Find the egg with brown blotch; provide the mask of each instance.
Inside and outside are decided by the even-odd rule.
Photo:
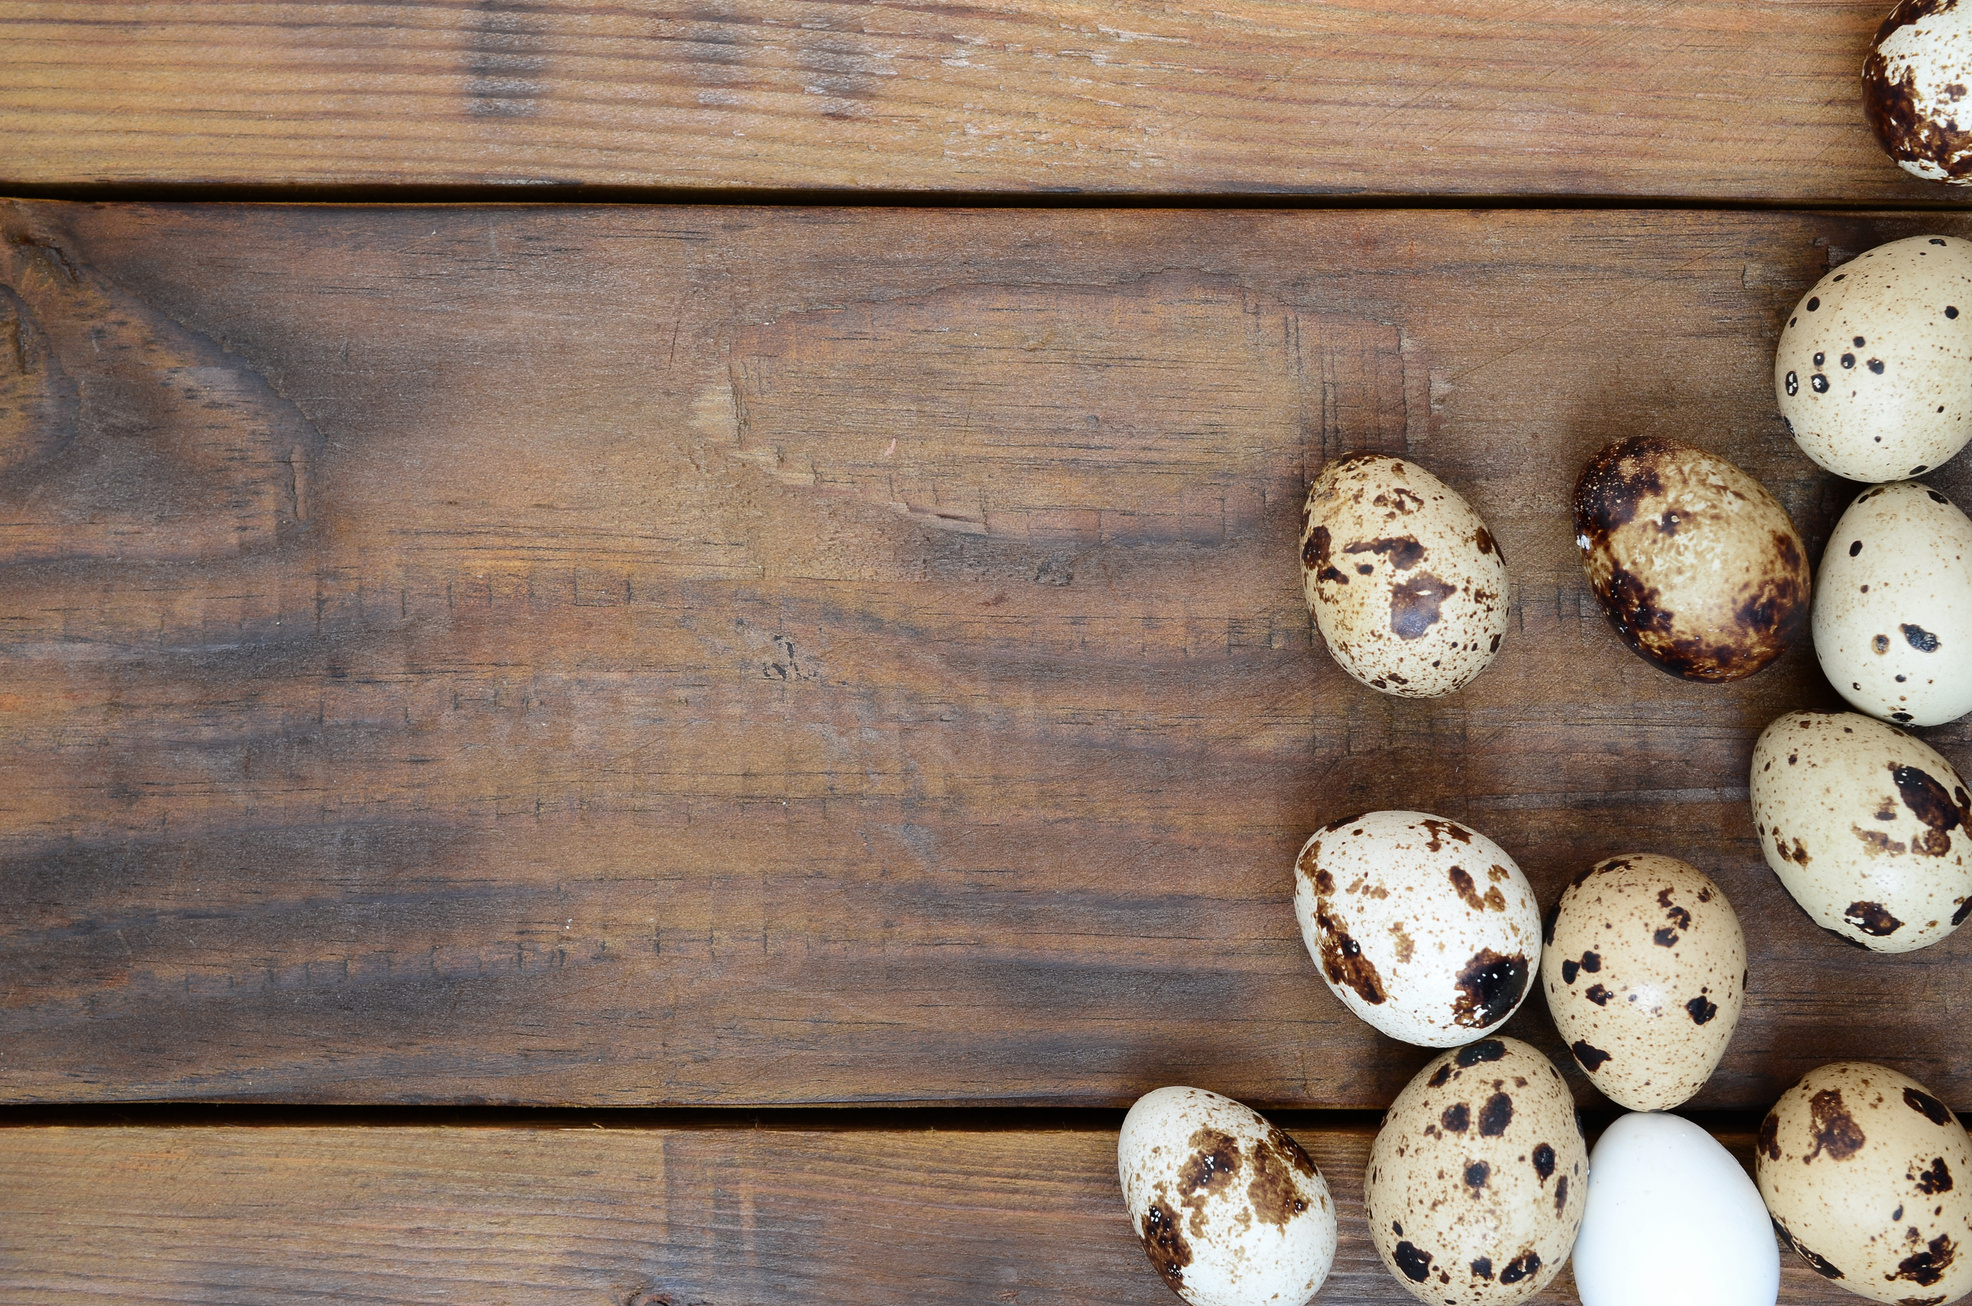
[[[1509,584],[1501,550],[1483,521],[1458,494],[1410,459],[1358,452],[1330,461],[1311,486],[1302,515],[1301,556],[1306,601],[1331,655],[1350,676],[1373,688],[1400,697],[1427,698],[1452,692],[1474,679],[1496,655],[1508,624]]]
[[[1816,1272],[1862,1297],[1903,1306],[1942,1306],[1972,1292],[1972,1139],[1952,1112],[1920,1083],[1892,1069],[1865,1062],[1836,1062],[1813,1069],[1784,1094],[1764,1119],[1755,1143],[1755,1178],[1777,1231]]]
[[[1948,759],[1906,732],[1856,713],[1791,712],[1773,721],[1756,742],[1749,777],[1755,833],[1766,861],[1799,906],[1817,924],[1848,941],[1877,952],[1909,952],[1943,940],[1972,914],[1972,792]]]
[[[1338,1244],[1334,1205],[1319,1169],[1295,1141],[1256,1112],[1231,1098],[1201,1089],[1173,1085],[1141,1096],[1125,1117],[1118,1140],[1119,1176],[1132,1224],[1154,1268],[1176,1295],[1195,1306],[1301,1306],[1316,1294],[1328,1275]]]
[[[1616,1103],[1634,1111],[1662,1111],[1688,1100],[1702,1088],[1724,1055],[1743,1005],[1747,960],[1743,931],[1721,888],[1684,861],[1655,853],[1633,853],[1607,859],[1579,875],[1562,893],[1548,922],[1542,962],[1542,985],[1560,1038],[1598,1089]]]
[[[1531,888],[1513,859],[1495,841],[1459,822],[1421,812],[1380,810],[1332,822],[1306,840],[1296,862],[1294,903],[1305,946],[1331,991],[1355,1015],[1392,1038],[1423,1046],[1449,1047],[1475,1040],[1510,1017],[1530,990],[1541,956],[1539,908]]]
[[[1365,1176],[1365,1208],[1372,1240],[1395,1281],[1421,1302],[1451,1306],[1513,1306],[1534,1296],[1556,1277],[1571,1252],[1581,1223],[1585,1200],[1587,1151],[1566,1083],[1552,1064],[1535,1049],[1513,1038],[1491,1037],[1441,1055],[1427,1064],[1398,1095],[1374,1140]]]
[[[1906,171],[1921,178],[1957,185],[1972,184],[1972,103],[1967,102],[1967,87],[1972,85],[1972,14],[1955,0],[1901,0],[1878,28],[1864,62],[1862,77],[1864,114],[1883,149]]]
[[[1946,236],[1917,236],[1881,244],[1825,274],[1796,305],[1783,326],[1775,352],[1774,383],[1778,408],[1797,445],[1822,468],[1865,483],[1901,480],[1937,469],[1972,437],[1972,241]]]
[[[1699,448],[1656,437],[1635,437],[1606,446],[1587,463],[1576,484],[1573,503],[1578,545],[1590,586],[1618,634],[1637,654],[1671,674],[1698,681],[1730,681],[1752,675],[1780,656],[1808,624],[1811,582],[1806,550],[1786,510],[1759,482],[1729,462]]]
[[[1921,483],[1905,482],[1874,487],[1860,495],[1841,516],[1823,554],[1813,608],[1813,643],[1823,671],[1837,691],[1855,708],[1901,725],[1930,726],[1954,721],[1972,711],[1972,520],[1942,493]]]

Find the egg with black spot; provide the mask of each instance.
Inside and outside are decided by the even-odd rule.
[[[1866,55],[1863,69],[1864,113],[1881,146],[1905,171],[1921,178],[1957,185],[1972,184],[1972,102],[1966,98],[1972,83],[1972,14],[1953,0],[1901,0],[1880,26]]]
[[[1233,1099],[1206,1090],[1173,1085],[1141,1096],[1125,1117],[1118,1142],[1119,1176],[1132,1224],[1155,1270],[1179,1297],[1195,1306],[1301,1306],[1316,1294],[1328,1275],[1338,1244],[1334,1205],[1320,1170],[1295,1141],[1256,1112]]]
[[[1477,1039],[1512,1015],[1530,989],[1541,958],[1538,901],[1514,860],[1492,839],[1458,822],[1416,811],[1378,811],[1333,822],[1307,839],[1296,861],[1294,899],[1304,943],[1332,992],[1354,1014],[1390,1037],[1421,1046],[1449,1047]]]
[[[1919,1082],[1886,1067],[1864,1062],[1836,1062],[1813,1069],[1783,1095],[1763,1121],[1755,1145],[1755,1179],[1778,1232],[1816,1272],[1854,1293],[1885,1303],[1949,1303],[1972,1291],[1972,1140],[1954,1114]]]
[[[1840,518],[1824,552],[1813,608],[1813,642],[1824,674],[1852,707],[1901,725],[1928,726],[1954,721],[1972,711],[1972,521],[1941,492],[1919,483],[1905,482],[1872,488],[1858,497]]]
[[[1513,1038],[1491,1037],[1441,1055],[1426,1065],[1395,1099],[1374,1141],[1365,1174],[1365,1211],[1376,1250],[1398,1284],[1422,1302],[1455,1306],[1512,1306],[1536,1295],[1558,1275],[1574,1244],[1583,1217],[1588,1154],[1566,1083],[1552,1064],[1534,1048]]]
[[[1945,236],[1918,236],[1882,244],[1826,274],[1798,303],[1782,329],[1775,356],[1774,383],[1779,410],[1800,449],[1824,469],[1859,482],[1888,482],[1918,476],[1947,462],[1972,436],[1972,241]]]
[[[1542,965],[1543,989],[1560,1038],[1596,1087],[1613,1101],[1636,1112],[1660,1111],[1687,1101],[1703,1087],[1726,1052],[1743,1004],[1748,959],[1741,925],[1721,888],[1708,877],[1682,860],[1654,853],[1633,853],[1607,859],[1577,876],[1562,892],[1547,926]]]
[[[1792,712],[1771,723],[1756,742],[1749,779],[1755,832],[1768,865],[1812,921],[1843,938],[1877,952],[1908,952],[1947,938],[1972,912],[1972,794],[1950,761],[1921,741],[1884,723],[1853,713]]]
[[[1593,593],[1620,637],[1641,657],[1671,674],[1698,681],[1730,681],[1753,675],[1782,654],[1807,626],[1812,583],[1805,548],[1785,508],[1755,479],[1725,459],[1695,447],[1656,437],[1635,437],[1606,446],[1591,459],[1579,476],[1572,501],[1578,544]]]
[[[1508,626],[1509,582],[1502,553],[1490,530],[1462,497],[1412,460],[1362,452],[1335,459],[1324,468],[1309,491],[1303,513],[1301,543],[1304,586],[1309,609],[1333,658],[1350,676],[1371,687],[1400,697],[1429,698],[1452,692],[1470,682],[1494,659]]]

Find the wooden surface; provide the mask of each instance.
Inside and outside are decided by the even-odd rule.
[[[555,1306],[727,1306],[764,1301],[1168,1304],[1175,1300],[1144,1259],[1117,1193],[1114,1126],[1102,1129],[817,1131],[728,1129],[130,1128],[0,1130],[0,1302],[198,1303],[225,1306],[281,1301],[538,1303]],[[1296,1129],[1335,1196],[1341,1242],[1322,1306],[1410,1301],[1379,1262],[1362,1221],[1361,1182],[1371,1135],[1365,1128]],[[1833,1304],[1855,1299],[1788,1252],[1782,1262],[1782,1301]],[[1577,1300],[1567,1271],[1538,1300],[1568,1306]],[[1726,1139],[1748,1164],[1751,1137]]]
[[[1889,0],[1540,0],[1507,6],[1491,0],[1240,0],[1208,8],[1023,0],[961,5],[712,0],[673,5],[602,6],[565,0],[435,0],[420,4],[0,3],[0,185],[128,184],[621,186],[1034,193],[1624,196],[1783,202],[1955,203],[1944,189],[1908,178],[1882,155],[1863,121],[1859,81],[1864,52]]]
[[[1708,687],[1670,679],[1623,650],[1584,588],[1566,508],[1575,468],[1605,440],[1647,432],[1697,440],[1759,475],[1796,514],[1814,553],[1851,492],[1800,456],[1773,413],[1769,359],[1779,319],[1826,266],[1878,241],[1964,220],[1727,213],[1282,213],[58,206],[23,202],[0,211],[15,339],[0,577],[0,1095],[13,1102],[159,1099],[735,1104],[922,1101],[1121,1105],[1159,1083],[1196,1082],[1262,1105],[1382,1108],[1427,1054],[1382,1040],[1333,1001],[1301,947],[1290,906],[1291,856],[1314,826],[1366,806],[1418,807],[1474,823],[1514,853],[1545,902],[1591,861],[1638,848],[1684,856],[1721,882],[1745,921],[1752,971],[1739,1035],[1698,1106],[1758,1110],[1822,1060],[1876,1058],[1970,1107],[1968,931],[1914,955],[1863,956],[1809,925],[1759,859],[1745,789],[1753,737],[1784,709],[1834,705],[1805,647],[1750,682]],[[1302,489],[1328,454],[1363,447],[1407,451],[1465,493],[1501,541],[1517,593],[1498,663],[1458,696],[1403,702],[1349,682],[1310,636],[1294,547]],[[1538,996],[1505,1028],[1562,1057]],[[1926,737],[1972,768],[1972,732],[1962,723]],[[1972,502],[1963,459],[1936,482]]]

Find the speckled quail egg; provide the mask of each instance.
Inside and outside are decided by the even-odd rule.
[[[1334,659],[1350,676],[1374,688],[1402,697],[1425,698],[1449,693],[1467,684],[1492,661],[1508,625],[1508,577],[1501,552],[1487,526],[1459,495],[1413,461],[1376,454],[1354,454],[1330,462],[1312,485],[1304,508],[1301,541],[1305,591],[1309,608]]]
[[[1972,712],[1972,521],[1941,493],[1918,483],[1899,483],[1866,490],[1843,514],[1825,551],[1813,611],[1813,638],[1823,672],[1848,703],[1873,715],[1916,726],[1940,725]]]
[[[1954,0],[1902,0],[1879,27],[1865,60],[1862,77],[1865,115],[1883,148],[1906,171],[1925,179],[1961,185],[1972,183],[1972,102],[1967,101],[1967,88],[1972,85],[1972,16]]]
[[[1972,434],[1972,241],[1922,235],[1879,245],[1825,275],[1791,312],[1775,353],[1774,383],[1779,410],[1800,448],[1821,467],[1850,479],[1869,482],[1901,480],[1938,467],[1958,451]]]
[[[1140,1097],[1125,1117],[1118,1143],[1119,1174],[1131,1220],[1155,1269],[1180,1297],[1196,1306],[1300,1306],[1315,1295],[1330,1271],[1337,1245],[1337,1220],[1325,1180],[1300,1145],[1257,1113],[1233,1099],[1201,1089],[1173,1085]]]
[[[1625,1115],[1603,1132],[1590,1156],[1585,1211],[1573,1254],[1573,1274],[1583,1306],[1774,1306],[1779,1292],[1779,1252],[1760,1192],[1732,1154],[1702,1128],[1677,1116],[1652,1112]]]
[[[1877,952],[1909,952],[1945,938],[1972,913],[1972,796],[1949,761],[1925,744],[1899,730],[1858,714],[1794,712],[1775,720],[1756,742],[1751,771],[1751,797],[1756,830],[1766,861],[1803,910],[1820,926]]]
[[[1488,1038],[1435,1058],[1399,1093],[1374,1141],[1365,1175],[1365,1207],[1373,1243],[1397,1281],[1421,1302],[1510,1306],[1534,1296],[1556,1276],[1570,1253],[1582,1219],[1587,1151],[1565,1081],[1547,1059],[1526,1044],[1510,1038]]]
[[[1512,858],[1491,839],[1454,821],[1413,811],[1377,811],[1333,822],[1308,839],[1298,856],[1294,903],[1304,941],[1332,991],[1355,1014],[1390,1037],[1422,1046],[1447,1047],[1472,1041],[1513,1014],[1529,989],[1540,958],[1540,918],[1533,892]]]
[[[1751,676],[1779,656],[1807,623],[1811,583],[1806,551],[1788,513],[1759,482],[1729,462],[1698,448],[1655,437],[1636,437],[1607,446],[1591,459],[1578,478],[1573,501],[1578,546],[1594,593],[1619,635],[1638,654],[1667,672],[1697,681],[1725,681]]]
[[[1950,1303],[1972,1290],[1972,1138],[1946,1106],[1914,1080],[1888,1068],[1864,1062],[1838,1062],[1812,1070],[1782,1096],[1761,1125],[1755,1155],[1757,1184],[1779,1232],[1818,1273],[1867,1298],[1906,1306]]]
[[[1558,1032],[1594,1085],[1614,1102],[1637,1111],[1656,1111],[1682,1103],[1701,1089],[1721,1059],[1735,1029],[1744,996],[1746,950],[1741,927],[1723,892],[1706,876],[1680,859],[1642,852],[1607,859],[1580,875],[1562,892],[1550,920],[1542,958],[1542,984]]]

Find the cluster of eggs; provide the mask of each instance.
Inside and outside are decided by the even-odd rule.
[[[1421,1302],[1513,1306],[1539,1292],[1571,1257],[1585,1306],[1671,1301],[1771,1306],[1779,1289],[1777,1231],[1820,1273],[1873,1300],[1938,1306],[1972,1290],[1972,1137],[1924,1087],[1883,1066],[1841,1062],[1811,1071],[1773,1107],[1760,1134],[1754,1179],[1706,1131],[1668,1112],[1700,1091],[1725,1054],[1747,990],[1746,939],[1723,890],[1694,866],[1653,852],[1612,856],[1577,875],[1543,921],[1531,886],[1504,847],[1463,823],[1416,811],[1375,811],[1333,822],[1309,837],[1297,858],[1293,900],[1306,948],[1337,1000],[1388,1037],[1445,1051],[1417,1074],[1388,1110],[1365,1169],[1364,1205],[1372,1241],[1393,1278]],[[1837,523],[1815,584],[1804,543],[1783,505],[1744,470],[1702,449],[1652,437],[1619,441],[1592,457],[1575,485],[1572,515],[1588,581],[1619,636],[1644,659],[1687,680],[1728,682],[1759,672],[1808,631],[1825,674],[1858,713],[1788,712],[1760,735],[1750,769],[1754,824],[1765,860],[1820,926],[1874,951],[1903,952],[1939,941],[1972,915],[1972,797],[1950,762],[1900,727],[1942,724],[1972,711],[1972,525],[1942,493],[1910,480],[1954,456],[1972,434],[1972,311],[1972,241],[1920,236],[1878,247],[1823,279],[1791,314],[1775,359],[1776,398],[1795,441],[1822,468],[1872,482]],[[1332,657],[1354,679],[1392,696],[1433,698],[1469,684],[1495,657],[1507,629],[1511,587],[1498,541],[1461,496],[1412,460],[1362,453],[1331,461],[1309,491],[1300,534],[1306,601]],[[1240,1102],[1181,1086],[1149,1093],[1128,1113],[1118,1164],[1132,1219],[1165,1282],[1195,1306],[1301,1305],[1315,1295],[1336,1255],[1336,1214],[1320,1170],[1292,1140]],[[1538,982],[1572,1059],[1603,1094],[1628,1110],[1589,1151],[1562,1074],[1535,1048],[1495,1033]]]

